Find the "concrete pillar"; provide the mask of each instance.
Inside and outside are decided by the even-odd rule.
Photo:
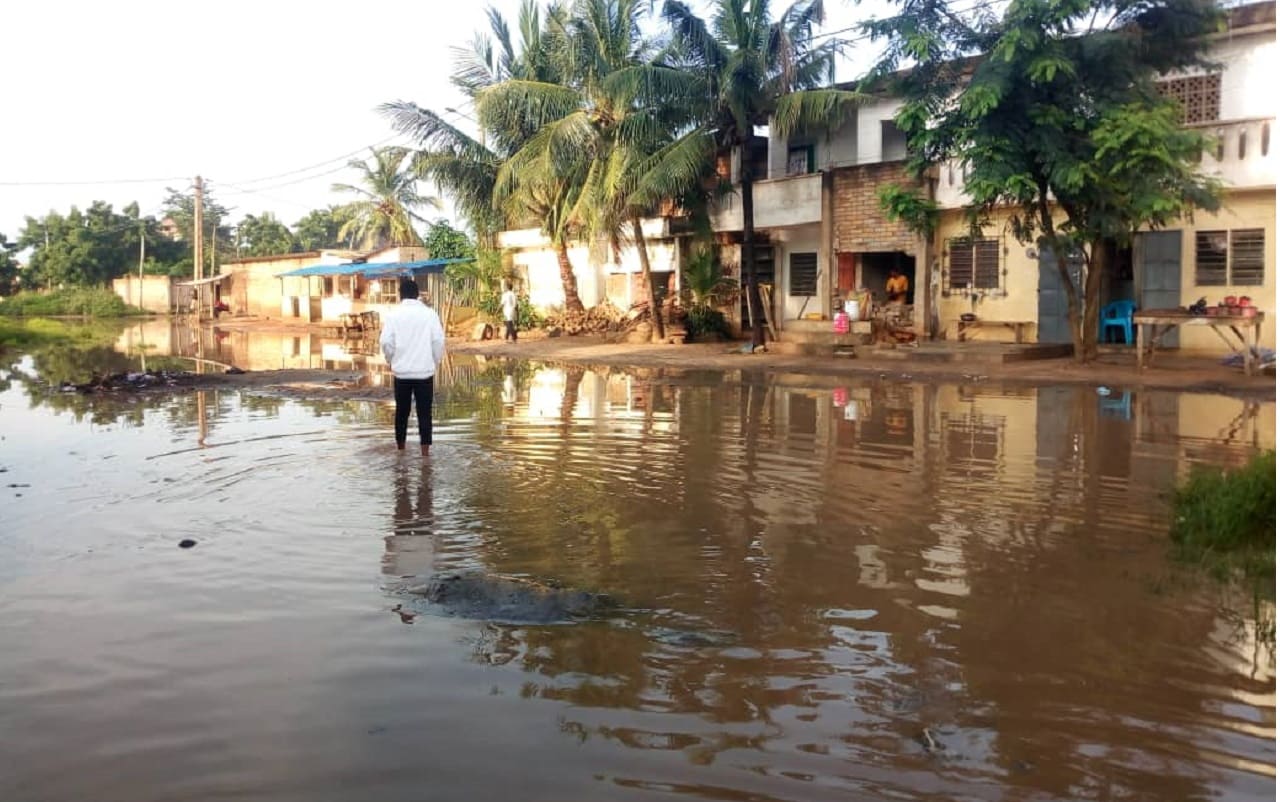
[[[834,171],[826,170],[822,172],[821,199],[820,244],[818,254],[818,299],[821,305],[819,309],[825,319],[831,316],[832,296],[834,284],[833,273],[835,268],[834,223]]]

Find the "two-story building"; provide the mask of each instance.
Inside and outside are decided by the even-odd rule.
[[[1228,10],[1226,28],[1211,37],[1209,56],[1216,68],[1162,78],[1163,91],[1182,103],[1185,124],[1216,139],[1217,147],[1202,158],[1202,171],[1220,178],[1225,186],[1220,210],[1213,212],[1196,211],[1194,217],[1163,230],[1138,233],[1132,248],[1116,254],[1111,279],[1104,285],[1102,303],[1130,299],[1142,310],[1185,307],[1203,296],[1212,305],[1229,296],[1249,296],[1267,318],[1263,326],[1263,345],[1275,348],[1275,282],[1276,160],[1269,141],[1275,122],[1275,96],[1266,88],[1277,70],[1274,3],[1253,3]],[[944,211],[935,244],[938,258],[934,266],[941,327],[953,338],[962,314],[1033,323],[1038,342],[1071,342],[1066,295],[1052,256],[1018,242],[1004,225],[1006,218],[996,214],[980,238],[972,239],[962,212],[964,175],[958,166],[940,168],[935,195]],[[1222,351],[1219,338],[1202,326],[1171,333],[1163,343],[1192,351]]]
[[[864,287],[881,301],[891,269],[901,270],[910,280],[909,303],[918,336],[955,339],[962,316],[1021,323],[1030,342],[1071,342],[1065,291],[1050,256],[1017,241],[997,213],[979,238],[969,238],[961,168],[944,165],[928,181],[942,211],[939,229],[929,242],[884,215],[878,194],[885,185],[908,183],[906,137],[893,121],[902,102],[883,96],[856,110],[841,125],[821,132],[758,139],[742,154],[734,153],[718,171],[737,187],[741,158],[750,160],[754,182],[757,277],[771,288],[769,317],[786,339],[787,332],[830,331],[830,317],[849,292]],[[1166,230],[1140,233],[1131,251],[1120,253],[1102,301],[1133,300],[1141,308],[1181,308],[1204,296],[1213,304],[1225,297],[1247,295],[1266,315],[1263,342],[1275,347],[1275,157],[1269,145],[1275,104],[1265,87],[1276,69],[1275,4],[1254,3],[1229,10],[1227,28],[1212,38],[1210,58],[1220,66],[1212,71],[1166,77],[1165,90],[1183,103],[1186,124],[1208,132],[1220,145],[1203,159],[1203,170],[1220,177],[1226,187],[1221,209]],[[623,308],[644,297],[638,284],[639,261],[633,245],[576,244],[568,251],[585,305],[607,300]],[[501,233],[499,241],[525,279],[535,306],[553,306],[563,302],[557,257],[550,241],[535,229]],[[680,268],[691,241],[677,219],[660,217],[645,222],[652,271],[659,288],[678,292]],[[720,259],[727,275],[740,276],[741,194],[731,193],[718,199],[712,218]],[[1207,351],[1221,346],[1212,331],[1183,331],[1182,348]],[[982,338],[1013,339],[1013,329],[983,329]],[[746,318],[745,298],[733,321],[740,326]]]

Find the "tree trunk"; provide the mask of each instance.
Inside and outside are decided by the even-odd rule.
[[[632,217],[633,234],[640,261],[642,279],[646,289],[646,293],[650,307],[650,311],[653,327],[653,334],[652,339],[656,342],[664,342],[666,338],[662,312],[652,280],[650,263],[647,251],[647,246],[639,217]]]
[[[1098,356],[1098,340],[1101,299],[1101,286],[1104,278],[1110,274],[1112,259],[1112,251],[1109,242],[1097,241],[1090,245],[1091,252],[1087,267],[1088,271],[1084,285],[1082,343],[1085,362],[1096,360]]]
[[[556,243],[557,255],[565,300],[565,311],[572,313],[583,313],[585,309],[578,293],[577,283],[569,257],[566,244],[562,241]]]
[[[764,346],[764,328],[763,311],[756,272],[753,188],[753,181],[750,171],[746,143],[743,142],[740,147],[742,210],[743,208],[743,242],[741,250],[741,268],[746,276],[746,288],[748,295],[748,306],[752,320],[752,347]]]

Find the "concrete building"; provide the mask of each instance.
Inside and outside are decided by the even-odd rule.
[[[1186,124],[1217,139],[1220,147],[1201,161],[1204,172],[1221,178],[1226,187],[1219,212],[1196,212],[1193,221],[1184,221],[1162,231],[1139,233],[1131,251],[1119,253],[1112,278],[1103,288],[1102,303],[1130,299],[1143,309],[1182,308],[1205,296],[1212,306],[1225,297],[1247,295],[1266,315],[1262,344],[1275,348],[1276,279],[1275,274],[1275,156],[1270,147],[1270,132],[1275,123],[1273,94],[1266,88],[1277,67],[1274,3],[1256,3],[1229,10],[1227,30],[1213,36],[1209,56],[1219,67],[1213,71],[1171,76],[1161,80],[1166,92],[1183,103]],[[983,319],[1028,322],[1037,342],[1070,342],[1066,296],[1051,255],[1019,243],[1007,229],[1005,216],[995,215],[976,242],[968,242],[968,224],[963,215],[963,176],[958,166],[944,166],[938,173],[937,198],[944,211],[936,242],[938,258],[933,264],[942,333],[954,339],[961,314],[972,313]],[[1216,335],[1204,327],[1182,327],[1163,342],[1192,352],[1221,353],[1224,346]],[[1012,339],[1012,330],[985,329],[983,338]],[[922,286],[925,276],[917,274],[915,285]]]
[[[783,335],[830,331],[833,312],[852,289],[865,287],[880,301],[890,269],[899,268],[912,280],[908,301],[917,334],[955,339],[962,315],[1018,324],[1029,342],[1070,342],[1065,291],[1049,256],[1018,242],[997,213],[980,238],[969,242],[960,167],[943,165],[929,180],[943,212],[938,232],[929,242],[883,214],[877,193],[886,185],[910,183],[905,171],[906,139],[893,120],[902,102],[886,96],[863,106],[833,130],[760,140],[747,150],[753,170],[758,279],[771,288],[769,316]],[[1221,66],[1212,72],[1167,76],[1165,90],[1183,102],[1187,125],[1210,133],[1221,145],[1202,160],[1205,172],[1221,177],[1226,187],[1222,208],[1165,230],[1140,234],[1130,252],[1121,253],[1102,301],[1132,300],[1145,310],[1184,307],[1203,296],[1213,303],[1225,297],[1247,295],[1265,314],[1263,344],[1275,346],[1275,156],[1269,145],[1275,105],[1267,86],[1276,69],[1275,4],[1254,3],[1229,10],[1227,28],[1212,38],[1210,58]],[[624,308],[643,296],[631,278],[639,271],[634,248],[626,244],[619,250],[578,244],[568,250],[584,303],[589,306],[607,299]],[[499,240],[525,278],[535,305],[550,306],[563,303],[556,252],[537,230],[503,232]],[[664,217],[645,222],[655,280],[675,291],[689,242],[676,218]],[[711,219],[725,273],[738,278],[742,224],[741,194],[734,192],[720,199]],[[1195,351],[1220,352],[1222,345],[1213,331],[1185,327],[1163,343]],[[741,154],[732,154],[718,172],[737,186]],[[1014,328],[983,327],[980,338],[1013,340]],[[739,326],[745,318],[745,301],[731,318]]]

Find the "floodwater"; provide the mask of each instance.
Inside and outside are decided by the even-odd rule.
[[[873,382],[820,391],[720,373],[663,379],[532,364],[452,359],[441,381],[437,442],[430,461],[393,452],[387,403],[295,400],[210,391],[121,403],[45,391],[32,377],[74,378],[93,366],[139,364],[111,350],[42,352],[0,369],[0,800],[19,802],[186,800],[875,800],[1274,799],[1275,748],[1274,652],[1256,637],[1252,605],[1168,562],[1166,491],[1195,464],[1233,465],[1274,444],[1275,405],[1195,395]],[[613,594],[625,608],[605,620],[534,626],[447,617],[402,595],[407,579],[454,568],[522,575]],[[289,337],[236,335],[266,361],[325,357],[325,345],[296,347]]]

